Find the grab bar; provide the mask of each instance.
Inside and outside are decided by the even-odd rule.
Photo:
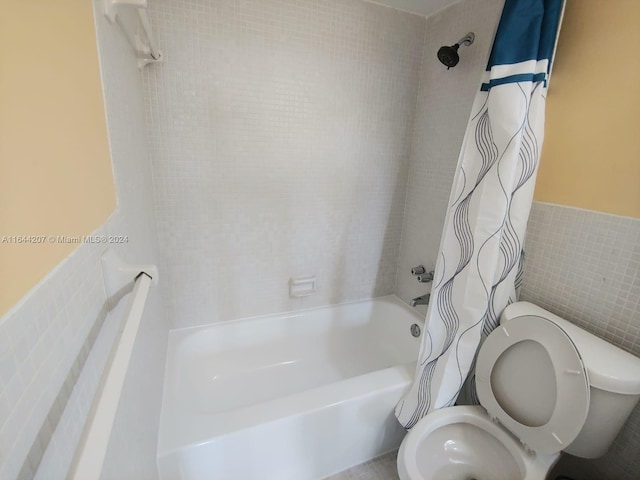
[[[135,276],[132,293],[117,337],[111,352],[93,408],[92,414],[85,427],[81,444],[77,452],[70,479],[77,480],[99,480],[125,378],[148,294],[152,283],[157,283],[157,270],[155,266],[129,266],[121,261],[112,252],[108,251],[102,256],[106,290],[123,292],[117,283],[125,278],[127,271],[134,271],[141,267],[145,268]]]

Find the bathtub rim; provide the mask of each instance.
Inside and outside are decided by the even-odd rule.
[[[318,306],[272,313],[237,318],[204,324],[169,329],[168,344],[172,337],[181,333],[187,334],[189,331],[201,329],[203,330],[245,322],[253,321],[271,318],[294,318],[303,314],[338,307],[347,306],[359,303],[388,300],[393,304],[402,308],[408,313],[414,316],[419,320],[424,323],[425,317],[420,311],[406,303],[395,294],[390,294],[376,297],[358,299],[332,304],[327,304]]]

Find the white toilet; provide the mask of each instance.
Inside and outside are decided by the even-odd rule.
[[[583,458],[597,458],[606,452],[640,398],[640,359],[606,342],[541,308],[526,302],[519,302],[506,307],[499,327],[486,339],[479,352],[476,367],[476,387],[481,406],[459,406],[438,410],[422,418],[405,437],[398,453],[398,472],[401,480],[543,480],[563,451]]]

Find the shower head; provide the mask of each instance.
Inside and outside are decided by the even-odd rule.
[[[457,52],[460,44],[455,44],[452,46],[443,46],[438,50],[437,55],[440,62],[449,68],[454,67],[458,64],[459,60],[459,56]]]
[[[475,36],[474,32],[470,32],[464,37],[452,46],[443,46],[438,50],[437,55],[441,63],[448,67],[447,69],[454,67],[459,63],[459,57],[458,50],[461,45],[465,45],[466,46],[470,45],[474,42]]]

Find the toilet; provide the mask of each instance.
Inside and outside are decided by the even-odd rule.
[[[481,406],[457,406],[438,410],[422,418],[405,437],[398,453],[398,473],[401,480],[543,480],[562,452],[585,458],[596,458],[605,454],[640,398],[640,359],[622,350],[539,307],[527,302],[516,302],[507,307],[502,314],[499,325],[486,339],[479,351],[476,366],[476,387]]]

